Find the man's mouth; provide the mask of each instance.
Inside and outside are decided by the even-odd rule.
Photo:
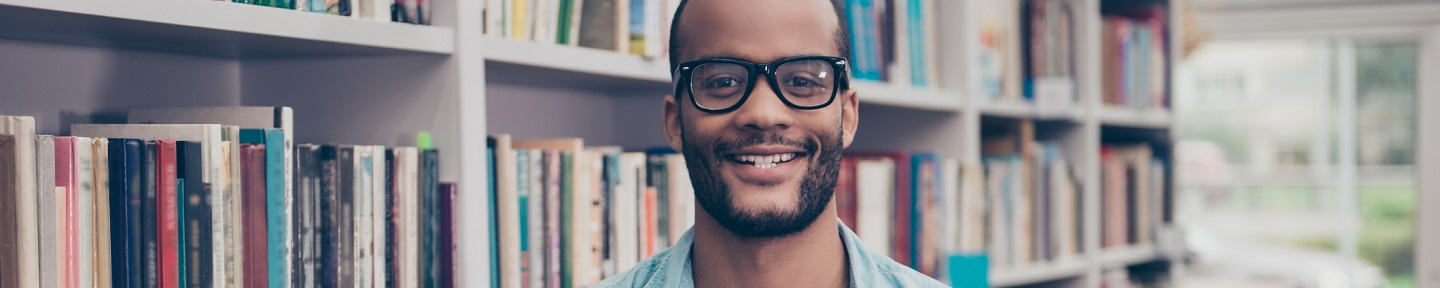
[[[744,165],[752,165],[757,168],[762,169],[768,169],[773,168],[781,164],[791,162],[800,157],[801,153],[793,152],[788,153],[783,153],[759,155],[751,155],[737,154],[728,156],[727,160]]]

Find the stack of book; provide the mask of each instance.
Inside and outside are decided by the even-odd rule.
[[[221,286],[270,287],[346,285],[444,285],[452,274],[453,229],[451,222],[455,185],[438,183],[438,150],[364,145],[294,145],[292,111],[285,107],[190,107],[182,108],[132,108],[127,115],[131,124],[79,124],[71,126],[71,136],[35,135],[33,117],[1,116],[0,170],[5,174],[8,200],[14,195],[34,195],[18,201],[3,201],[4,210],[22,212],[0,215],[0,223],[21,223],[17,226],[0,225],[0,234],[36,244],[19,254],[0,254],[4,278],[25,281],[5,287],[208,287]],[[14,270],[9,267],[27,267],[33,270]]]
[[[984,202],[989,214],[985,224],[988,256],[993,267],[1020,267],[1035,263],[1062,260],[1079,256],[1082,252],[1081,238],[1082,200],[1077,178],[1056,144],[1035,141],[1033,137],[1033,124],[1021,123],[1018,135],[997,137],[985,140],[983,149],[986,171]]]
[[[1074,73],[1074,15],[1073,0],[1023,0],[1020,25],[1023,69],[1022,93],[1025,99],[1034,103],[1038,106],[1069,107],[1076,101],[1076,87]]]
[[[937,82],[938,40],[936,10],[936,0],[847,0],[842,3],[847,14],[850,35],[852,76],[856,79],[919,87],[934,88]]]
[[[1142,8],[1131,8],[1104,17],[1101,30],[1103,77],[1102,89],[1104,104],[1111,106],[1137,108],[1164,108],[1169,106],[1168,67],[1166,9],[1162,6],[1146,6]]]
[[[354,18],[426,25],[431,25],[433,16],[431,0],[230,0],[230,2],[325,14],[345,16]]]
[[[667,57],[669,25],[681,0],[485,0],[484,23],[484,33],[489,37],[507,38],[570,46],[577,46],[614,51],[648,57]]]
[[[493,156],[491,181],[496,231],[490,233],[496,256],[491,259],[496,287],[575,287],[591,285],[603,279],[629,270],[640,261],[674,244],[694,223],[694,198],[683,156],[667,149],[658,149],[647,152],[625,152],[619,147],[586,147],[580,138],[516,140],[507,135],[494,135],[489,140],[489,151]]]
[[[1165,204],[1170,196],[1166,184],[1168,166],[1164,160],[1155,156],[1149,144],[1129,144],[1103,146],[1101,151],[1102,173],[1102,212],[1102,247],[1125,247],[1130,245],[1154,243],[1156,233],[1162,224],[1167,209]]]

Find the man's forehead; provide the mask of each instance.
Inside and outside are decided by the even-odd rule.
[[[787,57],[807,55],[820,55],[839,56],[835,41],[839,23],[829,0],[689,0],[681,16],[681,40],[680,62],[701,59],[724,58],[758,62],[768,62]]]

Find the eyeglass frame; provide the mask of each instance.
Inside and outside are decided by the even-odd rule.
[[[725,58],[704,59],[686,62],[679,64],[674,72],[675,83],[674,91],[677,96],[681,95],[682,83],[691,100],[692,106],[703,112],[716,114],[732,112],[742,106],[748,99],[755,89],[755,79],[763,73],[772,90],[781,101],[793,109],[806,110],[813,110],[827,107],[833,103],[840,91],[848,90],[848,59],[844,57],[811,55],[813,56],[799,56],[783,58],[769,63],[756,63],[740,60]],[[812,106],[801,106],[790,101],[779,86],[776,71],[781,65],[804,60],[822,60],[831,65],[836,76],[834,85],[830,96],[824,103]],[[749,74],[747,80],[748,85],[743,96],[734,104],[729,107],[721,109],[708,108],[699,104],[693,93],[693,83],[689,83],[694,70],[701,65],[716,63],[736,64],[746,68]]]

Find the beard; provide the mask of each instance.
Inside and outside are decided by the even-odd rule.
[[[740,139],[730,140],[719,139],[709,147],[702,147],[701,143],[684,135],[682,130],[683,150],[697,203],[723,227],[738,236],[745,238],[770,238],[788,236],[809,227],[824,212],[833,196],[840,168],[842,138],[838,132],[833,139],[817,140],[798,140],[786,138],[778,133],[770,132],[755,134]],[[763,144],[781,145],[804,149],[804,156],[814,156],[810,160],[797,194],[798,198],[795,207],[744,209],[736,207],[730,185],[719,174],[725,152]]]

